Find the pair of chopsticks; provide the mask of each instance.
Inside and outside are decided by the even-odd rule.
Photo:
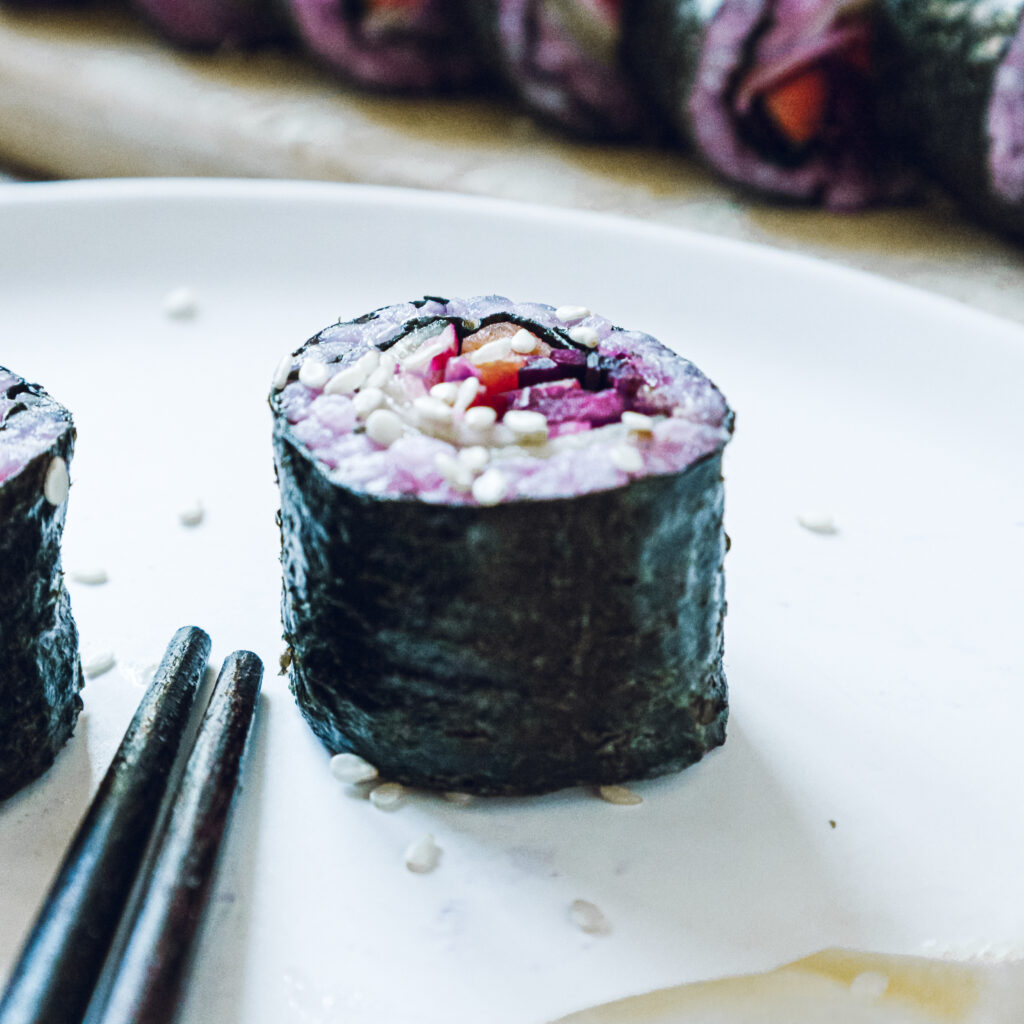
[[[0,1003],[0,1024],[161,1024],[175,1018],[193,940],[210,891],[220,841],[225,830],[262,681],[263,663],[252,652],[236,651],[225,660],[176,791],[170,789],[211,649],[210,636],[194,626],[176,632],[72,843],[34,925]]]

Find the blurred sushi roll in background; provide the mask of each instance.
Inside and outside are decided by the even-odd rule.
[[[889,129],[910,148],[919,165],[988,225],[1003,233],[1024,237],[1024,4],[1019,0],[962,2],[958,0],[882,0],[884,16],[880,37],[885,63],[885,108]]]
[[[464,88],[481,80],[481,65],[467,29],[459,0],[287,0],[297,34],[308,52],[347,81],[373,89],[425,93]]]
[[[8,796],[47,770],[72,732],[82,705],[79,695],[83,682],[78,649],[78,636],[63,578],[60,547],[69,488],[68,468],[74,448],[75,431],[70,414],[40,388],[0,366],[0,667],[0,800]]]
[[[622,140],[655,135],[660,122],[642,98],[621,57],[624,20],[630,16],[631,0],[463,0],[479,37],[482,52],[489,57],[512,92],[538,120],[576,136],[593,139]]]
[[[909,178],[878,128],[874,67],[874,5],[863,0],[646,0],[633,8],[626,43],[629,61],[681,139],[688,141],[711,167],[728,180],[773,197],[820,203],[834,209],[854,209],[904,194]]]
[[[720,391],[694,365],[643,333],[621,329],[583,307],[523,304],[487,295],[469,300],[424,299],[392,306],[324,330],[280,364],[271,396],[276,471],[280,487],[284,625],[292,690],[311,727],[332,752],[353,751],[374,764],[383,778],[415,786],[474,793],[533,793],[583,783],[608,784],[682,769],[725,740],[727,693],[723,668],[724,554],[722,457],[734,419]]]
[[[190,49],[245,48],[286,39],[290,31],[283,9],[277,0],[131,0],[135,9],[166,40],[177,46]]]

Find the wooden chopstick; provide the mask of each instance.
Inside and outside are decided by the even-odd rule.
[[[193,939],[210,891],[219,845],[225,830],[262,681],[263,664],[255,654],[243,651],[231,654],[224,663],[168,818],[152,837],[150,847],[85,1016],[85,1024],[166,1024],[176,1015]]]
[[[0,1024],[75,1024],[84,1012],[116,930],[158,814],[209,656],[211,638],[197,627],[184,627],[176,632],[83,821],[72,842],[20,956],[0,1004]]]

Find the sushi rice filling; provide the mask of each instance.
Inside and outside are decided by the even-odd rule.
[[[340,324],[320,335],[294,359],[285,359],[277,380],[280,406],[299,442],[328,469],[334,481],[371,495],[412,496],[428,502],[491,505],[516,498],[551,498],[617,487],[645,474],[677,472],[720,446],[728,435],[723,397],[694,366],[645,335],[620,330],[583,307],[506,307],[491,311],[487,298],[466,303],[426,300],[437,312],[407,305],[415,315],[374,342],[358,336],[361,328],[372,339],[381,329],[373,323]],[[401,306],[378,312],[387,326]]]

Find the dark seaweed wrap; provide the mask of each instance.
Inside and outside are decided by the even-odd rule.
[[[331,751],[354,751],[378,767],[382,777],[412,785],[485,794],[540,792],[582,783],[611,783],[670,772],[692,764],[725,739],[728,694],[723,670],[724,560],[722,450],[733,426],[727,405],[717,446],[681,471],[641,477],[624,486],[550,500],[514,500],[488,507],[372,495],[339,483],[296,435],[279,392],[273,393],[275,465],[281,494],[284,633],[290,650],[290,686],[309,725]],[[719,393],[689,362],[670,353],[674,366]],[[391,343],[371,317],[361,320],[379,348]],[[340,325],[312,338],[298,354],[300,362],[317,348]],[[517,321],[541,333],[546,329],[521,316]]]
[[[681,140],[691,145],[713,170],[733,183],[774,198],[817,203],[836,209],[852,209],[905,196],[911,181],[897,150],[878,128],[873,50],[874,18],[872,5],[856,0],[646,0],[635,5],[625,23],[625,57],[653,103],[662,110]],[[791,88],[809,76],[821,76],[817,110],[793,98]]]
[[[47,495],[61,497],[60,488],[46,485],[55,458],[70,463],[76,433],[69,413],[37,385],[27,383],[0,367],[0,670],[0,800],[45,772],[72,732],[82,705],[79,694],[83,684],[78,652],[78,636],[61,570],[60,544],[65,518],[66,500],[54,505]]]
[[[157,32],[170,42],[182,48],[202,50],[224,47],[245,48],[287,39],[290,31],[283,4],[276,0],[131,0],[132,5]]]
[[[483,71],[459,0],[285,0],[295,29],[307,51],[344,79],[364,87],[386,91],[428,93],[465,88],[480,81]]]
[[[483,52],[490,57],[510,89],[537,120],[582,138],[618,140],[663,136],[663,120],[652,106],[645,101],[622,55],[623,18],[630,16],[630,4],[614,0],[462,0],[471,17]]]
[[[1024,3],[1014,0],[991,3],[960,3],[950,0],[882,0],[884,15],[880,41],[885,64],[886,112],[891,133],[910,147],[921,166],[988,224],[1003,233],[1024,235],[1024,42],[1021,24]]]

